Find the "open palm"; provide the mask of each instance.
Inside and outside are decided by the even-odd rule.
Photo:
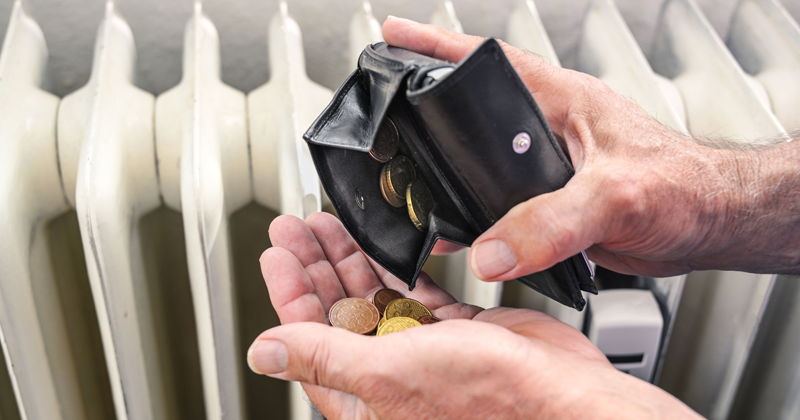
[[[500,308],[486,310],[458,302],[423,272],[414,291],[409,292],[406,285],[363,254],[339,221],[330,214],[316,213],[304,221],[292,216],[281,216],[272,223],[269,233],[273,246],[262,255],[261,264],[272,302],[284,326],[267,331],[259,337],[251,350],[251,367],[259,371],[258,346],[261,342],[279,340],[287,347],[286,371],[264,372],[283,379],[300,380],[310,398],[328,419],[395,418],[528,418],[532,413],[542,418],[556,418],[591,401],[593,388],[604,389],[608,381],[648,388],[652,387],[613,369],[600,351],[575,329],[544,314],[532,310]],[[428,306],[443,322],[380,337],[366,337],[328,326],[326,315],[333,303],[346,297],[368,298],[381,288],[392,288]]]

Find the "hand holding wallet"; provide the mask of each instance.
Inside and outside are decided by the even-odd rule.
[[[379,43],[366,47],[359,60],[358,69],[347,79],[332,101],[304,135],[325,190],[345,227],[366,254],[412,288],[438,238],[468,246],[514,206],[531,198],[563,187],[574,174],[574,169],[553,135],[533,98],[495,40],[489,39],[457,65]],[[580,310],[586,305],[580,290],[597,294],[588,262],[583,254],[578,254],[544,271],[518,278],[522,283],[563,304]]]

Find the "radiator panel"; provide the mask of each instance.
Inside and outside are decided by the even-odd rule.
[[[380,23],[388,13],[433,22],[448,29],[497,36],[565,67],[593,74],[671,128],[707,137],[736,135],[740,143],[798,128],[797,69],[800,60],[796,2],[769,0],[699,0],[617,1],[619,8],[610,0],[504,0],[488,5],[476,0],[395,3],[384,1],[322,6],[307,1],[261,6],[207,2],[163,9],[175,34],[185,22],[183,77],[178,86],[154,98],[135,86],[172,86],[178,78],[171,64],[137,63],[133,38],[117,7],[142,31],[153,17],[154,0],[115,3],[73,6],[84,26],[94,26],[91,16],[102,17],[91,74],[77,72],[77,81],[89,79],[87,86],[60,101],[45,91],[69,92],[64,69],[76,62],[88,64],[87,54],[75,54],[70,62],[59,61],[54,89],[38,76],[48,60],[44,40],[18,2],[0,12],[10,20],[0,61],[0,201],[9,210],[0,221],[0,230],[8,239],[0,248],[0,330],[10,372],[6,383],[0,374],[0,402],[17,399],[18,414],[2,403],[3,416],[31,418],[113,418],[154,418],[317,418],[298,386],[251,373],[243,353],[259,332],[278,324],[256,262],[269,243],[268,225],[279,213],[304,217],[327,206],[301,135],[326,104],[366,44],[381,41]],[[724,272],[691,273],[682,294],[685,277],[642,280],[657,296],[670,326],[662,337],[665,359],[659,384],[711,419],[792,418],[799,412],[794,397],[800,370],[793,358],[799,347],[792,326],[796,278]],[[488,308],[499,304],[540,309],[580,329],[583,315],[560,307],[518,284],[486,284],[471,275],[464,250],[451,256],[432,257],[426,267],[457,298]],[[69,12],[64,24],[44,28],[56,56],[81,37],[61,36],[69,27]],[[241,89],[267,72],[270,82],[246,95],[222,83],[223,78]],[[154,43],[181,44],[149,33],[138,52],[150,53]],[[268,58],[243,55],[249,46],[267,44]],[[9,57],[22,51],[20,76],[8,72]],[[25,131],[19,122],[35,113],[41,132]],[[36,103],[33,113],[16,98]],[[258,34],[235,40],[224,34]],[[222,49],[214,23],[223,31]],[[44,6],[52,0],[29,0]],[[137,84],[136,74],[149,78]]]
[[[117,15],[113,3],[107,3],[105,17],[99,29],[91,78],[88,85],[63,99],[59,114],[59,150],[81,150],[74,166],[62,165],[65,188],[78,213],[88,271],[99,320],[118,419],[163,418],[169,415],[169,406],[165,398],[163,379],[157,363],[158,353],[154,330],[151,305],[146,285],[138,232],[138,218],[157,207],[159,203],[152,135],[153,96],[134,87],[135,51],[129,26]]]
[[[320,211],[323,201],[320,185],[308,147],[302,137],[305,130],[332,99],[333,92],[311,81],[307,76],[300,28],[289,14],[287,4],[281,3],[279,12],[270,21],[268,34],[270,63],[272,71],[270,81],[248,95],[248,104],[255,197],[256,202],[270,209],[279,209],[281,214],[289,214],[303,219],[312,213]],[[304,392],[298,382],[292,382],[290,386],[289,410],[292,419],[306,419],[311,417],[312,412]]]
[[[727,417],[774,281],[774,277],[727,272],[690,273],[684,289],[685,301],[678,312],[672,336],[667,348],[659,385],[677,396],[701,414],[710,418],[722,419]],[[674,82],[685,101],[688,128],[693,135],[704,137],[733,137],[745,142],[762,137],[784,133],[783,128],[758,93],[759,86],[744,73],[693,1],[671,0],[665,2],[653,40],[650,62],[658,73]],[[740,285],[734,291],[730,291],[732,281]]]
[[[245,95],[220,81],[219,43],[216,28],[203,14],[201,5],[196,2],[193,15],[186,27],[184,54],[184,77],[178,86],[160,96],[156,106],[156,140],[159,152],[159,176],[165,203],[182,211],[191,282],[202,367],[206,409],[209,418],[239,418],[243,417],[240,365],[237,360],[243,352],[236,337],[234,291],[232,287],[228,219],[230,213],[252,200],[251,172],[249,166]]]
[[[665,4],[650,60],[654,70],[675,83],[683,96],[686,107],[687,126],[694,136],[735,138],[744,141],[756,139],[761,137],[781,134],[784,130],[773,114],[758,95],[748,77],[742,70],[693,1],[689,0],[671,0]]]
[[[363,1],[361,6],[351,19],[349,30],[349,57],[352,69],[357,67],[359,57],[366,46],[372,44],[383,41],[381,26],[373,14],[370,1]]]
[[[745,419],[776,419],[787,420],[797,418],[800,413],[800,408],[797,397],[800,386],[798,379],[800,371],[800,364],[797,359],[797,355],[800,350],[800,336],[796,327],[799,317],[797,301],[800,297],[799,282],[797,276],[779,276],[775,284],[748,362],[742,377],[742,383],[732,406],[730,418],[734,420]]]
[[[593,1],[583,25],[583,35],[578,49],[575,69],[592,75],[602,80],[624,98],[628,98],[636,103],[647,113],[667,126],[679,132],[686,132],[685,117],[681,109],[682,101],[670,104],[661,92],[659,82],[616,7],[611,1]],[[670,83],[668,80],[660,83]]]
[[[258,335],[266,329],[280,325],[277,314],[269,303],[269,296],[257,261],[264,250],[271,246],[268,233],[269,224],[279,213],[255,203],[251,203],[231,215],[229,223],[229,230],[231,238],[231,255],[237,315],[238,344],[243,354]],[[284,381],[267,377],[253,373],[247,365],[246,359],[242,356],[237,359],[240,368],[243,372],[243,395],[246,418],[265,418],[290,419],[289,389],[291,385]]]
[[[58,418],[83,418],[88,414],[85,407],[72,343],[59,293],[58,280],[50,268],[51,257],[47,239],[47,222],[67,210],[59,178],[55,137],[56,116],[59,98],[41,89],[46,82],[48,51],[41,29],[27,14],[19,0],[13,6],[0,60],[0,144],[3,150],[0,154],[0,197],[5,207],[0,227],[4,239],[0,249],[0,330],[8,377],[19,405],[17,416],[33,419]]]
[[[190,280],[190,271],[187,265],[187,239],[181,214],[163,205],[141,218],[139,225],[142,257],[147,283],[147,291],[153,313],[155,335],[159,350],[158,367],[164,377],[164,391],[166,400],[170,402],[170,415],[179,418],[204,418],[206,412],[201,371],[200,352]]]
[[[800,99],[794,92],[800,91],[800,29],[791,19],[783,8],[774,0],[743,1],[735,11],[727,37],[727,45],[745,71],[754,77],[764,88],[769,100],[770,108],[784,127],[790,130],[800,128]]]

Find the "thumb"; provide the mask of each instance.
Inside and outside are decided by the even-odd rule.
[[[472,245],[469,256],[470,266],[477,277],[486,281],[501,281],[508,280],[546,269],[586,249],[598,241],[602,234],[601,212],[597,204],[592,203],[590,190],[582,185],[577,175],[567,186],[556,191],[535,197],[514,207],[494,225],[477,239]]]
[[[266,331],[259,336],[250,347],[247,356],[248,364],[254,372],[281,379],[297,381],[358,395],[359,385],[365,375],[372,371],[372,361],[376,352],[376,341],[368,342],[369,338],[341,329],[314,322],[304,322],[279,326]]]

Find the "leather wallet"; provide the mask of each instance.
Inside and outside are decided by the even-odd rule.
[[[495,40],[489,39],[457,65],[379,43],[368,46],[360,56],[357,70],[349,76],[332,101],[304,135],[323,186],[343,224],[365,253],[412,288],[436,241],[440,239],[468,246],[514,206],[533,197],[563,187],[574,173],[573,167],[554,136],[533,98]],[[432,205],[410,210],[401,202],[397,208],[388,201],[381,178],[386,165],[369,153],[385,124],[391,124],[399,137],[396,155],[390,162],[401,163],[397,156],[404,156],[412,165],[415,179],[427,186]],[[581,310],[586,305],[580,290],[597,293],[587,259],[581,253],[540,272],[516,279],[537,291],[565,305]]]

